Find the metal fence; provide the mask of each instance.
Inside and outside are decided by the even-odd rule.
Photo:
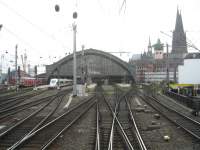
[[[185,105],[185,106],[195,110],[198,111],[200,110],[200,99],[198,98],[185,96],[185,95],[178,94],[174,92],[170,91],[166,91],[165,94],[170,97],[182,104]]]

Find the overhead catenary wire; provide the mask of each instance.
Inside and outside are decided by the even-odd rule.
[[[31,44],[22,38],[20,36],[9,29],[7,28],[9,27],[4,27],[6,26],[3,27],[5,31],[6,31],[10,34],[15,37],[23,43],[31,48],[31,49],[36,50]]]
[[[14,14],[26,22],[34,28],[38,30],[38,31],[46,36],[52,40],[62,45],[61,46],[65,51],[67,47],[60,41],[51,34],[50,34],[42,28],[28,19],[22,15],[17,11],[13,8],[12,8],[7,4],[1,0],[0,0],[0,4],[6,8]]]
[[[124,14],[126,10],[126,0],[123,0],[123,1],[120,8],[119,13],[120,15],[122,10],[124,7]]]
[[[192,42],[192,41],[187,38],[186,45],[187,43],[187,46],[199,51],[200,53],[200,49],[195,46]],[[172,38],[172,36],[162,31],[159,32],[161,33],[171,38]],[[189,42],[188,43],[188,41],[189,41]]]

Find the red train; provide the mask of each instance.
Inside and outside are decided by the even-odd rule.
[[[37,86],[40,85],[46,84],[47,81],[43,78],[37,78],[37,81],[35,78],[31,77],[21,77],[20,79],[19,86],[22,87],[28,87],[35,86],[36,83]],[[11,78],[13,79],[10,79],[9,84],[11,85],[15,85],[16,83],[16,82],[15,78]]]

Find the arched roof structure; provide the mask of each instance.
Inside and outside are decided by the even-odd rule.
[[[132,80],[134,80],[134,67],[115,56],[103,51],[92,49],[86,49],[88,50],[84,50],[84,55],[82,51],[77,52],[76,57],[77,55],[77,75],[81,77],[81,72],[85,69],[90,76],[93,77],[110,77],[108,76],[116,77],[114,76],[122,77],[126,76]],[[73,75],[73,54],[67,56],[55,63],[46,67],[47,75],[48,77],[60,75],[62,77],[69,77]]]

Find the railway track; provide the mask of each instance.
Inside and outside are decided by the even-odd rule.
[[[97,112],[96,116],[97,120],[96,126],[96,142],[95,149],[98,150],[103,149],[101,150],[107,149],[108,143],[109,145],[109,140],[110,132],[112,124],[112,114],[109,109],[109,108],[105,102],[102,98],[102,94],[98,92],[97,95],[98,102],[97,105]]]
[[[29,102],[19,105],[14,106],[3,110],[1,111],[0,112],[0,120],[1,122],[3,118],[4,119],[8,117],[10,117],[18,113],[22,113],[21,112],[36,106],[39,105],[43,105],[41,104],[45,103],[50,100],[52,96],[48,96],[48,97],[38,99],[38,100],[33,101]]]
[[[0,95],[0,102],[2,100],[9,99],[15,97],[19,97],[17,96],[22,95],[28,92],[32,91],[32,88],[28,88],[24,89],[20,91],[16,92],[15,90],[5,91],[1,92]]]
[[[65,90],[61,91],[56,94],[50,96],[34,99],[36,100],[31,101],[21,104],[16,105],[12,107],[10,107],[6,109],[1,110],[0,113],[0,122],[3,123],[6,119],[6,121],[10,119],[8,118],[15,118],[15,117],[17,114],[25,112],[25,113],[29,110],[33,108],[36,109],[33,107],[37,107],[44,104],[45,103],[46,103],[51,100],[51,98],[61,95],[69,93],[72,90]],[[27,116],[29,113],[28,111],[28,113]]]
[[[62,97],[64,93],[60,93],[60,95],[54,98],[47,100],[40,104],[40,108],[36,111],[31,114],[23,120],[19,121],[16,125],[9,128],[0,133],[0,145],[1,149],[7,149],[11,150],[18,149],[48,149],[55,146],[57,142],[64,133],[71,128],[76,126],[76,124],[79,120],[84,119],[84,115],[96,104],[96,127],[90,127],[96,129],[96,133],[92,134],[91,145],[93,144],[92,149],[99,150],[113,150],[111,149],[120,150],[136,150],[146,150],[146,148],[139,131],[133,115],[131,111],[129,99],[129,92],[125,92],[115,88],[113,95],[109,96],[105,96],[103,89],[97,86],[96,96],[92,96],[78,104],[73,106],[61,114],[57,113],[56,118],[54,115],[62,102]],[[23,108],[18,108],[18,110],[25,108],[25,106],[21,107]],[[17,110],[13,109],[13,112]]]
[[[24,136],[23,138],[15,142],[16,143],[12,145],[7,149],[45,149],[49,148],[60,136],[64,132],[66,131],[78,121],[96,102],[94,99],[94,97],[90,97],[90,98],[83,102],[82,102],[75,106],[71,108],[65,112],[54,119],[50,121],[50,120],[45,123],[45,124],[41,126],[35,125],[39,127],[32,132],[25,135]]]
[[[29,98],[35,97],[32,95],[32,97],[26,97],[24,98],[20,101],[20,100],[15,102],[14,99],[11,101],[7,101],[9,102],[5,104],[5,106],[0,109],[0,121],[5,118],[14,115],[12,114],[17,114],[17,113],[25,110],[37,105],[42,104],[42,103],[48,101],[52,96],[56,96],[55,95],[39,98],[35,98],[35,101],[34,99],[30,101],[29,100],[28,102]],[[36,93],[33,95],[37,96],[35,95],[39,95],[44,92],[39,92],[41,93]]]
[[[21,139],[24,135],[32,133],[35,130],[47,120],[52,114],[52,112],[59,106],[61,99],[59,100],[55,100],[60,98],[61,97],[55,98],[55,97],[50,100],[50,101],[45,104],[44,104],[37,110],[19,122],[2,133],[0,135],[0,147],[8,147],[15,143],[16,141]],[[49,110],[48,112],[49,107],[53,107],[53,111],[51,111]],[[55,105],[55,109],[54,107],[53,105]]]
[[[174,109],[171,108],[167,105],[162,103],[157,99],[156,98],[145,95],[145,96],[140,94],[140,98],[159,112],[169,120],[175,124],[175,125],[180,127],[185,130],[185,131],[191,135],[199,142],[200,138],[200,122],[198,122],[195,120],[187,116],[186,115],[179,112]]]
[[[0,101],[0,111],[3,111],[4,110],[20,104],[21,103],[22,103],[28,99],[29,99],[33,97],[41,94],[45,92],[43,91],[38,91],[36,92],[35,92],[25,95],[11,98]]]
[[[99,105],[103,105],[104,111],[101,111],[101,107],[98,106],[97,117],[99,121],[98,123],[97,121],[97,129],[96,144],[95,146],[96,150],[102,149],[106,149],[110,150],[115,149],[122,149],[135,150],[133,149],[142,150],[146,150],[146,148],[139,132],[133,116],[130,109],[129,103],[126,96],[130,93],[128,92],[125,93],[115,88],[115,92],[112,98],[112,100],[108,100],[102,93],[101,98],[99,95],[98,101]],[[103,101],[100,101],[100,98],[103,99]],[[105,111],[105,107],[107,110]],[[99,128],[102,127],[104,128]]]
[[[12,92],[16,91],[14,90],[7,90],[7,88],[0,88],[0,95]]]
[[[140,132],[137,124],[134,117],[133,113],[131,109],[130,102],[130,98],[132,97],[127,98],[125,95],[126,107],[127,107],[126,111],[128,111],[125,113],[128,113],[130,121],[129,119],[130,123],[131,122],[133,129],[130,131],[135,133],[133,133],[134,135],[134,140],[133,138],[134,145],[136,145],[134,149],[147,150],[147,148],[144,142]]]
[[[129,139],[132,146],[128,149],[146,150],[147,150],[147,148],[144,142],[140,132],[137,124],[134,117],[133,113],[131,109],[131,105],[130,100],[132,97],[134,92],[133,89],[132,89],[125,93],[126,94],[122,97],[124,98],[120,101],[119,108],[118,116],[119,120],[121,123],[128,138]],[[122,90],[120,88],[116,87],[118,90],[119,92],[120,90],[122,94]]]

